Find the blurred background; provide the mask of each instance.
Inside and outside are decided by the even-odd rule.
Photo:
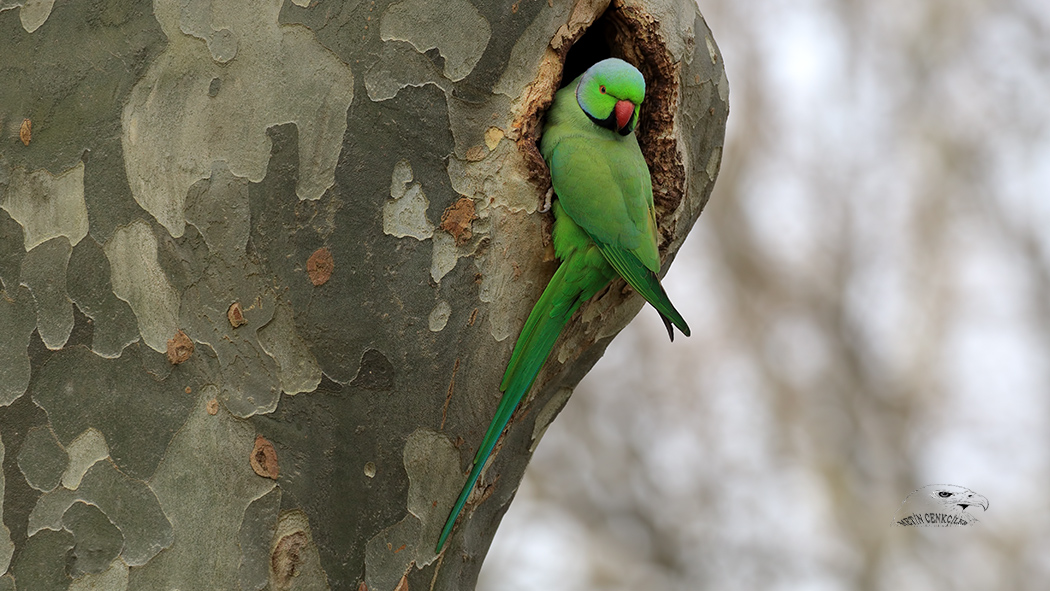
[[[548,431],[492,546],[477,588],[486,591],[770,589],[1050,589],[1050,78],[1050,2],[1038,0],[699,0],[724,56],[731,87],[729,130],[715,193],[667,275],[665,287],[694,332],[670,344],[656,313],[648,306],[614,342]],[[966,486],[991,500],[978,525],[961,528],[892,528],[894,514],[908,492],[934,482]]]

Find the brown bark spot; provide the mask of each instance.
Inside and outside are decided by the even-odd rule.
[[[273,479],[277,479],[279,473],[278,468],[277,454],[272,444],[261,435],[257,435],[250,457],[250,462],[251,466],[257,475]]]
[[[397,586],[394,591],[409,591],[409,586],[407,578],[407,575],[403,575]]]
[[[180,364],[188,360],[192,355],[194,351],[194,345],[191,339],[180,329],[176,333],[173,338],[167,341],[167,357],[170,363],[175,365]]]
[[[309,258],[307,262],[307,272],[310,279],[314,286],[319,286],[324,284],[328,281],[334,270],[334,259],[330,251],[327,247],[323,247],[316,250]]]
[[[245,320],[242,307],[239,302],[235,302],[228,307],[227,316],[232,327],[236,328],[247,324],[246,318]]]
[[[476,217],[474,200],[463,197],[447,208],[442,214],[440,228],[444,230],[453,236],[457,245],[468,243],[472,236],[471,223]]]
[[[475,145],[468,149],[465,155],[467,161],[476,162],[483,160],[487,156],[487,152],[484,146],[480,145]]]
[[[31,120],[27,118],[28,119],[24,119],[20,127],[19,136],[24,145],[28,146],[31,140],[32,130],[32,125]]]
[[[219,404],[216,398],[212,398],[207,402],[206,406],[206,410],[208,414],[213,416],[217,414],[219,408]]]
[[[278,542],[271,556],[271,567],[281,588],[285,588],[298,573],[300,567],[304,561],[303,553],[309,543],[306,534],[301,531],[295,531],[281,538]]]
[[[365,582],[361,581],[358,586],[357,591],[368,591],[368,588]]]

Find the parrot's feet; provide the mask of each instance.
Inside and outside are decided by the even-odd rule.
[[[545,213],[551,209],[552,199],[554,192],[553,186],[551,186],[546,193],[539,209],[539,213]]]

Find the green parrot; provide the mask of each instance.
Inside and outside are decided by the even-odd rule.
[[[673,341],[673,325],[688,337],[690,332],[684,319],[670,302],[658,279],[660,263],[650,174],[634,133],[645,91],[643,74],[626,62],[612,57],[596,63],[566,87],[557,92],[548,114],[539,149],[550,169],[555,194],[553,243],[560,265],[531,312],[519,336],[500,386],[503,396],[474,459],[472,469],[440,535],[436,551],[440,551],[496,443],[521,399],[530,389],[560,333],[575,311],[618,275],[658,310]]]

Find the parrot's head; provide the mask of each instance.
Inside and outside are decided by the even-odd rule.
[[[579,106],[595,124],[625,136],[631,133],[637,124],[640,106],[645,95],[645,81],[639,70],[621,59],[610,58],[601,61],[590,67],[580,78],[576,88],[576,96]]]

